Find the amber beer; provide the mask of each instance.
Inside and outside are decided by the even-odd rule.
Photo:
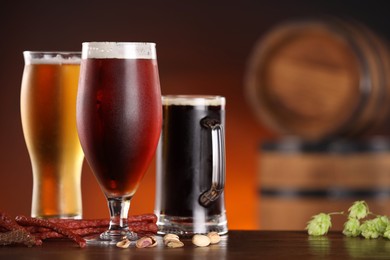
[[[81,218],[82,212],[80,182],[83,154],[79,141],[76,126],[76,101],[81,53],[56,53],[24,52],[25,65],[22,82],[21,93],[21,114],[24,135],[31,161],[33,173],[33,191],[31,216],[37,217]]]
[[[150,164],[154,155],[160,135],[162,123],[162,110],[160,86],[155,43],[139,42],[83,42],[82,47],[82,56],[79,85],[77,100],[77,127],[82,147],[86,158],[107,200],[110,213],[110,222],[108,230],[97,236],[88,238],[86,243],[98,245],[116,244],[124,239],[135,240],[138,236],[128,228],[128,214],[130,206],[130,202]]]

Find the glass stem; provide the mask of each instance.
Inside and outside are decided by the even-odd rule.
[[[130,197],[121,197],[119,198],[108,198],[108,203],[110,214],[110,223],[109,230],[110,232],[121,231],[127,231],[128,229],[128,214],[130,206]]]

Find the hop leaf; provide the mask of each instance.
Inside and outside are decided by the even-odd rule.
[[[321,213],[320,214],[314,215],[310,221],[309,221],[307,226],[306,229],[308,230],[308,234],[314,236],[320,236],[326,234],[331,226],[331,218],[329,214]]]
[[[359,236],[361,232],[360,227],[360,223],[358,219],[354,218],[349,218],[347,222],[345,222],[343,231],[342,233],[347,236],[350,237],[355,237]]]
[[[378,229],[378,224],[376,219],[369,219],[371,220],[366,220],[360,227],[361,234],[364,238],[368,239],[373,238],[378,238],[380,235],[380,233]]]
[[[353,218],[360,219],[365,218],[369,213],[369,209],[367,203],[364,201],[355,201],[352,206],[348,209],[349,213],[349,218]]]

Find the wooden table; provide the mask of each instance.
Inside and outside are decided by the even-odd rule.
[[[154,259],[158,260],[169,259],[183,259],[187,260],[198,259],[312,259],[343,259],[356,258],[379,259],[390,259],[390,240],[384,239],[367,240],[362,238],[346,238],[339,232],[332,232],[325,237],[311,237],[302,231],[230,231],[228,236],[219,244],[201,248],[194,247],[188,239],[184,241],[185,247],[172,249],[164,247],[161,242],[156,248],[138,249],[133,246],[127,249],[122,249],[115,247],[104,247],[88,246],[84,248],[78,248],[76,244],[68,241],[46,241],[42,246],[30,248],[22,247],[0,247],[0,259],[49,259],[60,260],[64,259],[75,260],[98,259]]]

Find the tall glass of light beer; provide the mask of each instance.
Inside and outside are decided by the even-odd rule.
[[[82,214],[81,188],[80,186],[82,166],[84,156],[80,145],[76,127],[76,102],[81,56],[81,52],[36,52],[27,51],[23,52],[25,64],[23,74],[21,90],[21,116],[24,135],[32,166],[33,180],[32,206],[31,213],[32,217],[49,218],[81,218]]]

